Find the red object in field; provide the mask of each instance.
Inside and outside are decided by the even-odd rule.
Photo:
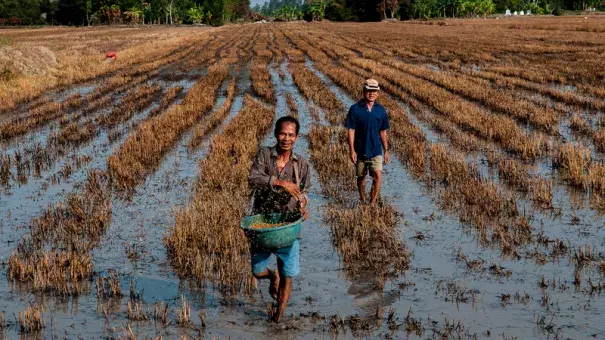
[[[117,58],[117,53],[115,52],[111,52],[111,51],[106,54],[106,58],[111,58],[112,60],[116,60]]]

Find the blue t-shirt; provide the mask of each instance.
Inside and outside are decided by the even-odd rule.
[[[382,144],[380,138],[380,131],[388,130],[390,128],[388,115],[384,107],[375,101],[371,111],[368,110],[365,100],[363,99],[350,107],[345,123],[345,127],[349,129],[355,129],[354,149],[360,159],[367,159],[383,155]]]

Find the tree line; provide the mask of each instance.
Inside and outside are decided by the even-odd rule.
[[[423,19],[457,17],[483,17],[496,13],[503,13],[507,10],[514,11],[529,11],[533,14],[559,14],[563,11],[578,11],[592,9],[605,10],[605,0],[306,0],[269,0],[262,5],[258,4],[252,7],[252,11],[267,17],[272,17],[278,20],[297,20],[301,19],[310,20],[314,18],[328,19],[334,21],[375,21],[392,18],[403,19]]]
[[[34,25],[51,24],[72,25],[121,24],[201,24],[220,25],[240,19],[244,19],[251,15],[249,10],[250,0],[0,0],[0,25]]]
[[[406,19],[423,19],[453,17],[468,17],[485,16],[495,13],[503,13],[507,10],[516,11],[529,10],[534,14],[559,14],[564,10],[586,10],[592,8],[605,11],[605,0],[270,0],[261,5],[257,4],[250,9],[250,0],[0,0],[0,26],[11,25],[35,25],[50,24],[73,25],[118,24],[199,24],[220,25],[239,20],[257,20],[262,16],[284,21],[297,20],[368,21],[376,21],[389,18]]]

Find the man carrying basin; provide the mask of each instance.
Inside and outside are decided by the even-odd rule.
[[[376,101],[380,90],[378,82],[373,79],[367,79],[363,86],[363,99],[351,106],[347,115],[345,126],[348,130],[348,138],[350,153],[350,158],[356,167],[357,184],[361,202],[366,203],[365,179],[368,171],[373,180],[370,195],[370,204],[376,204],[382,182],[382,176],[383,162],[389,163],[388,142],[387,131],[390,126],[386,109]]]
[[[289,116],[278,119],[273,133],[277,140],[276,145],[271,147],[261,147],[254,159],[249,177],[249,184],[254,192],[253,215],[279,213],[299,213],[305,221],[308,216],[307,206],[308,202],[307,194],[310,187],[309,165],[307,161],[299,155],[293,152],[293,147],[299,135],[300,124],[296,118]],[[296,238],[291,245],[276,249],[263,249],[251,242],[250,247],[252,272],[256,279],[270,279],[270,294],[278,303],[277,309],[273,316],[273,321],[278,322],[283,314],[288,302],[292,288],[292,277],[299,275],[299,242]],[[271,270],[267,268],[272,254],[276,254],[278,270]]]

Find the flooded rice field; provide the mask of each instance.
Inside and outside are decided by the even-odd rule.
[[[539,29],[517,31],[492,21],[467,20],[444,27],[406,23],[350,24],[329,23],[246,25],[188,31],[158,44],[146,60],[128,59],[90,77],[19,100],[0,118],[0,338],[52,338],[157,339],[161,338],[302,339],[396,338],[507,339],[604,338],[605,240],[602,212],[605,183],[603,117],[605,97],[600,86],[602,59],[572,70],[550,54],[565,36],[604,46],[605,40],[596,33],[565,31],[565,25],[547,35]],[[301,230],[301,274],[294,278],[292,297],[280,323],[268,321],[273,302],[267,282],[257,282],[250,273],[249,245],[238,223],[248,210],[251,193],[246,180],[257,147],[274,145],[273,123],[285,114],[298,117],[302,127],[294,151],[311,162],[310,216]],[[359,99],[364,78],[377,78],[382,89],[378,101],[390,112],[391,163],[385,164],[380,200],[374,207],[359,203],[343,125],[348,108]],[[516,43],[493,44],[496,38],[510,35],[539,38],[533,46]],[[570,43],[565,58],[598,54]],[[537,24],[568,20],[573,25],[574,18],[535,19]],[[476,36],[474,25],[481,25],[486,36]],[[604,25],[602,18],[593,18],[591,25]]]

